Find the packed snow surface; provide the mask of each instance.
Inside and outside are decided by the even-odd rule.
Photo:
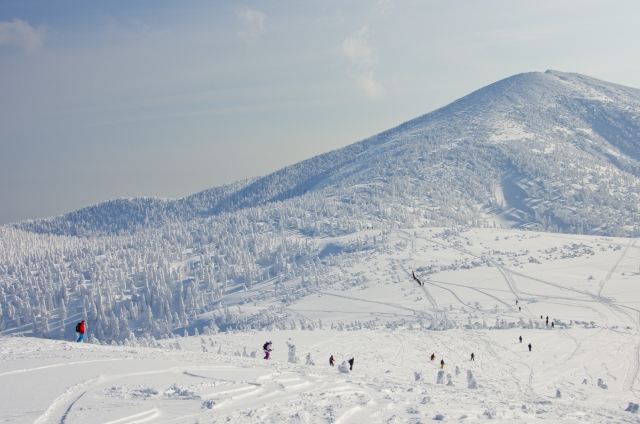
[[[148,336],[109,345],[16,336],[0,338],[0,419],[4,422],[45,423],[234,422],[350,423],[459,421],[532,422],[638,422],[640,338],[639,247],[634,239],[555,234],[493,229],[440,229],[394,230],[382,237],[375,229],[322,240],[331,269],[320,281],[293,279],[275,285],[268,281],[225,296],[226,307],[238,311],[240,325],[214,335],[211,312],[201,314],[189,337],[153,338]],[[277,316],[266,328],[242,317]],[[356,360],[352,371],[340,372],[339,367],[352,356]],[[263,360],[262,345],[272,340],[271,360]],[[330,354],[336,358],[335,368],[328,365]],[[424,286],[412,279],[412,270]]]

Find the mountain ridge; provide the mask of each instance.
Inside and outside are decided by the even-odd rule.
[[[571,214],[562,210],[583,198],[582,194],[549,191],[542,179],[550,185],[566,183],[570,186],[597,179],[596,168],[605,167],[607,175],[622,172],[623,183],[613,185],[614,192],[639,194],[638,181],[629,180],[640,175],[640,119],[640,90],[598,80],[584,75],[549,70],[514,75],[479,89],[447,105],[356,143],[296,163],[269,174],[206,190],[184,198],[166,201],[149,198],[119,199],[94,205],[58,217],[19,222],[12,225],[23,230],[55,234],[78,235],[93,232],[109,234],[163,225],[174,219],[188,220],[209,217],[301,197],[307,193],[325,191],[333,196],[352,196],[353,187],[379,179],[424,178],[432,185],[444,184],[462,193],[458,202],[474,201],[481,212],[469,206],[466,215],[487,224],[495,219],[503,225],[532,227],[573,232],[590,232],[621,235],[640,222],[640,218],[630,199],[620,197],[615,202],[602,192],[603,203],[609,210],[594,217]],[[511,212],[495,210],[497,200],[494,186],[501,184],[503,173],[515,172],[524,176],[522,189],[531,191],[548,190],[547,197],[530,197],[529,206]],[[404,196],[432,199],[430,207],[438,207],[442,196],[433,196],[430,188],[413,183],[414,193]],[[591,166],[590,171],[580,173],[565,169],[554,173],[551,169],[564,167],[556,157],[560,152],[574,168],[586,163]],[[474,188],[461,188],[449,179],[451,173],[475,180]],[[532,217],[526,217],[542,201],[552,202]],[[534,158],[530,153],[551,149],[557,153]],[[447,168],[443,175],[427,175],[435,168]],[[609,216],[607,228],[595,224],[605,216]],[[335,193],[336,186],[343,186],[345,193]],[[397,172],[388,173],[394,165]],[[596,183],[590,190],[599,190]],[[630,212],[618,213],[621,208]],[[564,174],[559,181],[556,174]]]

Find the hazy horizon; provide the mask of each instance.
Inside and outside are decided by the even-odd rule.
[[[0,223],[57,215],[113,198],[145,196],[176,198],[248,177],[263,175],[304,159],[351,144],[443,106],[486,85],[518,73],[551,69],[573,72],[628,86],[640,88],[640,58],[630,54],[640,31],[634,23],[640,4],[631,1],[539,2],[534,5],[498,1],[481,4],[469,1],[452,4],[383,1],[315,4],[249,2],[228,4],[152,2],[113,2],[107,5],[8,1],[0,4],[0,117],[0,194],[4,200],[0,213]]]

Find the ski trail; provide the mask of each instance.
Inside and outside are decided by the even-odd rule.
[[[431,284],[446,290],[446,288],[441,287],[434,283],[449,285],[459,287],[463,287],[467,289],[473,290],[484,295],[493,299],[500,303],[504,304],[504,305],[508,307],[512,306],[499,298],[472,286],[465,286],[453,283],[438,280],[428,279],[428,282]],[[472,306],[472,308],[482,311],[482,308],[478,308]],[[469,305],[464,305],[467,306]]]
[[[45,422],[53,412],[69,399],[77,390],[84,388],[88,388],[95,385],[99,384],[104,380],[102,376],[100,376],[75,385],[66,390],[63,394],[57,397],[50,405],[41,416],[37,418],[34,422],[34,424],[41,424]]]
[[[420,285],[420,286],[425,294],[425,295],[431,304],[432,307],[436,314],[437,316],[437,309],[438,309],[436,300],[435,299],[430,293],[427,289],[425,284]],[[407,269],[403,267],[403,271],[410,277],[413,278],[411,274]],[[421,282],[422,280],[424,284],[424,282],[422,279]]]
[[[155,408],[150,410],[115,420],[103,423],[104,424],[129,424],[140,423],[148,421],[154,419],[160,415],[160,411]]]
[[[503,304],[508,307],[511,306],[505,302],[497,297],[482,291],[482,290],[469,286],[465,286],[457,284],[438,280],[428,279],[428,281],[430,284],[442,289],[448,291],[459,301],[466,307],[468,307],[477,311],[483,311],[482,307],[478,307],[473,305],[465,304],[457,295],[454,291],[445,287],[440,286],[439,284],[450,285],[458,287],[463,287],[467,289],[473,290],[495,300]]]
[[[629,242],[623,251],[620,257],[615,264],[610,270],[604,280],[603,279],[600,283],[598,294],[597,296],[600,298],[602,297],[601,294],[605,284],[606,284],[613,274],[615,270],[618,266],[619,264],[626,255],[627,252],[630,247],[636,243],[637,239],[634,239],[629,241]]]
[[[130,358],[115,358],[113,359],[94,360],[86,361],[72,362],[56,364],[45,366],[33,368],[16,370],[3,373],[0,374],[0,377],[9,375],[46,369],[61,367],[80,364],[101,362],[116,361],[124,360]]]
[[[496,267],[504,279],[507,285],[514,295],[516,299],[520,299],[517,293],[517,289],[514,282],[512,278],[508,273],[508,270],[505,274],[503,267],[496,262],[492,260],[487,260],[491,263]],[[449,244],[436,241],[432,239],[429,239],[430,242],[446,247],[453,249],[468,255],[482,260],[482,256],[479,255],[460,247],[456,247]]]
[[[86,394],[86,391],[85,391],[72,402],[66,410],[63,415],[61,419],[60,424],[64,424],[65,423],[69,413],[72,408],[77,401],[85,394]]]
[[[508,270],[506,270],[503,266],[492,260],[488,260],[496,267],[503,277],[507,285],[513,294],[515,298],[519,300],[520,296],[518,295],[517,290],[515,283]],[[509,307],[511,308],[511,304]]]
[[[415,237],[412,236],[407,232],[403,230],[397,230],[397,233],[399,237],[408,241],[411,243],[411,254],[416,253],[416,244]],[[402,234],[406,237],[403,237],[399,234]]]
[[[323,291],[319,293],[325,294],[331,296],[343,298],[351,300],[355,300],[363,302],[379,304],[396,308],[414,312],[418,312],[417,310],[403,306],[391,303],[374,301],[365,299],[335,294]]]
[[[632,391],[637,398],[639,398],[639,390],[634,388],[633,386],[636,381],[640,381],[638,374],[640,371],[640,343],[637,343],[634,349],[633,354],[631,361],[631,368],[630,372],[628,372],[624,383],[624,387],[628,390]],[[640,323],[640,311],[638,314],[638,323]],[[636,325],[636,335],[640,332]]]

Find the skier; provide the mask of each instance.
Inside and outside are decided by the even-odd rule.
[[[81,322],[76,325],[76,329],[75,330],[78,335],[77,342],[79,343],[83,342],[84,335],[85,331],[85,322],[83,319]]]
[[[352,358],[348,360],[349,366],[350,366],[350,370],[354,369],[353,368],[354,363],[354,359],[352,356]]]
[[[543,316],[541,315],[540,319],[543,319]]]
[[[265,355],[264,359],[267,360],[270,358],[270,353],[273,349],[272,348],[272,343],[270,340],[263,345],[263,350],[265,354]]]
[[[430,356],[432,362],[433,361],[435,360],[435,353],[432,353],[431,358]]]
[[[518,300],[516,300],[516,305],[518,305]]]
[[[532,347],[531,342],[530,344],[529,342],[528,347],[528,348],[531,353]]]
[[[473,352],[471,353],[471,357],[470,361],[475,361],[475,356]]]
[[[329,359],[330,366],[334,366],[334,364],[335,360],[333,355],[331,355]]]
[[[522,339],[523,340],[521,336],[519,336],[519,340],[521,344],[522,343]]]
[[[547,315],[546,320],[546,324],[548,327],[549,323],[549,318]]]
[[[441,365],[441,369],[444,369],[445,363],[443,359],[442,358],[440,363]]]
[[[551,325],[552,328],[554,328],[554,322],[552,322]]]
[[[519,311],[521,311],[521,307],[519,305]]]

